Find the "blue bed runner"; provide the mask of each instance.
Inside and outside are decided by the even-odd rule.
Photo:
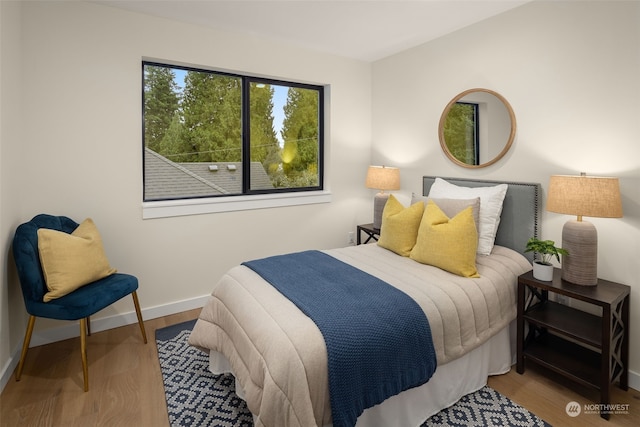
[[[330,398],[334,427],[353,426],[364,409],[371,407],[400,392],[426,383],[434,372],[437,364],[429,323],[423,311],[415,301],[400,290],[373,276],[320,251],[306,251],[245,262],[244,264],[256,272],[285,296],[316,323],[324,338],[328,354],[328,367]]]

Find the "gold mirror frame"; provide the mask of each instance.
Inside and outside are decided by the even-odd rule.
[[[516,120],[514,112],[511,106],[503,96],[489,89],[477,88],[473,88],[465,91],[457,95],[447,104],[441,116],[439,123],[439,139],[442,150],[451,161],[460,166],[467,168],[479,168],[486,167],[500,160],[508,151],[512,145],[515,138],[516,130]],[[457,158],[450,152],[445,140],[444,133],[444,127],[445,121],[453,105],[460,101],[463,97],[476,92],[483,92],[494,96],[501,101],[509,115],[511,127],[509,136],[502,150],[494,157],[488,161],[477,165],[468,164],[463,162]]]

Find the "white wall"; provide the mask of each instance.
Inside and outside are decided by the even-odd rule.
[[[640,262],[640,120],[640,2],[534,2],[421,46],[373,63],[373,163],[384,163],[402,168],[405,193],[421,191],[420,175],[431,175],[540,182],[545,196],[550,174],[577,174],[582,171],[595,175],[619,177],[623,202],[624,219],[590,219],[599,231],[599,277],[631,285],[631,369],[640,374],[640,328],[633,327],[640,324]],[[485,169],[471,170],[456,166],[441,152],[438,137],[438,121],[445,106],[457,93],[476,87],[491,89],[503,95],[514,108],[518,126],[516,139],[512,148],[504,159]],[[562,225],[572,217],[543,212],[542,236],[560,242]]]
[[[371,64],[269,43],[243,34],[228,33],[132,13],[98,5],[74,2],[25,2],[11,9],[2,2],[3,59],[2,204],[16,203],[0,221],[4,253],[0,313],[2,317],[0,367],[4,367],[20,345],[26,325],[26,317],[9,248],[15,227],[38,213],[64,214],[77,220],[92,217],[100,230],[111,265],[140,279],[139,297],[143,310],[152,316],[154,308],[207,295],[224,271],[245,259],[306,249],[345,246],[347,235],[359,222],[370,221],[370,193],[363,184],[370,157],[371,131]],[[279,78],[330,85],[328,103],[325,182],[332,193],[332,203],[150,220],[142,220],[141,63],[143,57],[176,61]],[[130,297],[97,314],[95,321],[134,310]],[[36,334],[69,323],[37,320]],[[5,130],[4,122],[15,118],[23,120],[23,129]],[[5,32],[12,30],[11,52],[4,53]],[[6,82],[4,68],[23,78]],[[22,117],[4,107],[23,104]],[[4,64],[21,57],[23,64]],[[9,173],[13,188],[6,188]],[[17,23],[5,28],[5,20]]]
[[[21,90],[22,79],[21,74],[21,12],[19,2],[0,2],[0,243],[1,253],[0,274],[0,374],[4,373],[9,367],[11,353],[24,333],[24,308],[10,251],[13,232],[22,219],[20,202],[23,196],[19,187],[21,179],[20,172],[22,137]],[[22,306],[22,310],[15,309]],[[3,385],[0,381],[0,390]],[[10,264],[11,268],[5,268]]]

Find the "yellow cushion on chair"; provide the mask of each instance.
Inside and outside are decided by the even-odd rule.
[[[478,237],[471,206],[466,208],[450,219],[444,213],[431,199],[426,206],[419,230],[416,244],[409,257],[421,263],[431,265],[464,277],[479,277],[476,266],[476,252],[478,244]]]
[[[43,228],[38,229],[38,248],[41,264],[48,290],[43,299],[45,303],[63,296],[85,285],[108,276],[116,272],[110,265],[103,248],[101,237],[93,221],[89,218],[84,221],[70,234],[64,232]]]

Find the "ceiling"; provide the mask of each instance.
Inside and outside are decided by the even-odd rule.
[[[260,38],[281,40],[310,49],[365,61],[374,61],[424,43],[519,6],[531,0],[323,0],[292,0],[286,1],[252,0],[85,0],[92,2],[132,11],[194,24],[250,33]]]

